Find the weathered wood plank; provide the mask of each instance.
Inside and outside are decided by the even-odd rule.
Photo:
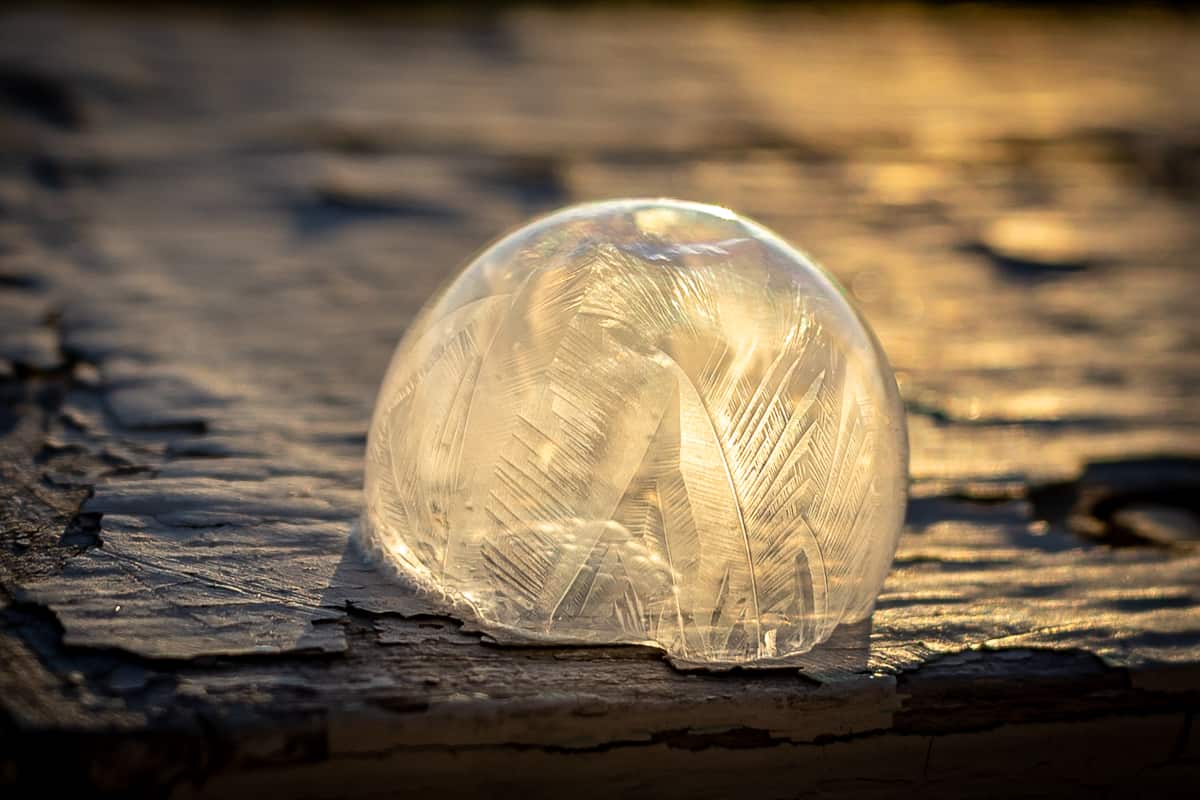
[[[764,796],[987,793],[1003,780],[1062,791],[1166,787],[1198,770],[1191,718],[1200,702],[1200,409],[1199,225],[1200,31],[1194,19],[1132,13],[1106,18],[909,12],[510,12],[482,20],[389,18],[386,24],[42,12],[6,14],[0,27],[0,603],[0,780],[27,790],[45,780],[97,790],[192,793],[370,794],[388,786],[524,794],[534,780],[581,795],[675,791],[723,798],[754,780]],[[898,370],[910,414],[915,496],[900,551],[871,624],[842,632],[798,669],[717,675],[673,667],[649,649],[504,647],[453,621],[363,563],[347,542],[357,511],[366,419],[389,352],[422,302],[473,250],[535,212],[573,201],[620,195],[671,195],[725,204],[764,220],[830,266],[865,310]]]

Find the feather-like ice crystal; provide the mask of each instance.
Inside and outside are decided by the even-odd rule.
[[[625,200],[572,207],[535,221],[484,251],[426,306],[398,346],[380,391],[369,436],[362,536],[367,547],[416,583],[474,612],[482,625],[546,641],[653,644],[686,661],[729,665],[801,654],[827,638],[837,625],[869,616],[892,559],[904,512],[907,478],[905,420],[892,373],[871,333],[828,274],[765,228],[721,208],[666,200]]]

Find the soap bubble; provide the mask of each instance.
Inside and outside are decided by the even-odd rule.
[[[651,644],[682,661],[735,664],[800,655],[828,638],[837,626],[868,617],[892,561],[903,517],[907,483],[905,418],[892,374],[874,337],[832,278],[765,228],[722,208],[668,200],[622,200],[574,206],[532,222],[484,251],[427,305],[398,345],[379,394],[368,440],[362,539],[368,549],[412,582],[476,616],[482,627],[540,641]]]

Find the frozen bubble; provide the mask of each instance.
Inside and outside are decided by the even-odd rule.
[[[903,517],[907,483],[905,419],[893,376],[873,336],[830,276],[770,231],[723,208],[666,200],[624,200],[571,207],[535,221],[488,248],[428,303],[398,346],[378,397],[368,442],[362,538],[367,549],[414,581],[472,612],[483,626],[543,641],[653,644],[691,663],[734,664],[799,655],[829,637],[837,625],[868,617],[891,563]]]

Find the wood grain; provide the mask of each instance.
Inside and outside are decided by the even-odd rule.
[[[407,792],[725,797],[753,788],[762,797],[1008,794],[1171,791],[1199,774],[1193,717],[1200,704],[1200,316],[1200,82],[1200,29],[1194,17],[1145,12],[1090,14],[865,9],[840,12],[583,10],[344,20],[54,11],[6,12],[0,27],[0,781],[23,794],[53,786],[123,794],[344,796]],[[530,648],[497,643],[400,590],[347,546],[358,508],[366,421],[390,351],[424,299],[474,251],[535,213],[573,201],[648,194],[726,204],[775,228],[836,273],[871,321],[899,374],[909,412],[914,497],[897,561],[870,624],[842,631],[798,669],[706,673],[638,648]]]

